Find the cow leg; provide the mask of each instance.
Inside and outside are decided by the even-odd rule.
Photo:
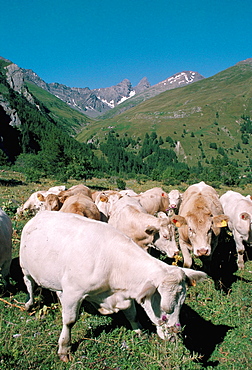
[[[62,319],[63,325],[61,333],[58,342],[59,347],[58,354],[63,362],[67,362],[72,359],[70,353],[71,351],[71,329],[77,320],[81,304],[84,298],[79,296],[74,296],[74,292],[68,292],[56,292],[59,298],[62,306]]]
[[[25,309],[28,311],[30,309],[34,302],[34,296],[33,291],[35,283],[33,279],[30,275],[24,275],[24,282],[26,286],[28,292],[29,298],[27,302],[25,304]]]
[[[132,301],[132,303],[130,307],[124,310],[123,311],[124,314],[126,318],[129,322],[133,330],[138,334],[142,333],[141,332],[141,325],[137,319],[137,313],[134,301]]]
[[[238,243],[236,243],[237,257],[237,261],[238,269],[244,269],[244,256],[245,248],[243,243],[242,241]]]
[[[6,288],[9,282],[9,277],[11,261],[11,257],[10,260],[10,261],[5,262],[2,267],[1,270],[2,277],[3,279],[4,287]]]
[[[243,239],[239,233],[235,230],[232,230],[233,234],[234,240],[236,244],[237,257],[237,261],[238,269],[244,269],[244,258],[245,248],[243,243]]]
[[[185,267],[190,268],[192,265],[192,258],[190,252],[188,248],[188,244],[181,239],[179,239],[179,244],[183,257],[184,262],[183,263],[183,267]]]

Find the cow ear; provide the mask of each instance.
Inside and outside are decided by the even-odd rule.
[[[137,303],[142,304],[144,303],[146,298],[148,298],[154,294],[156,290],[156,288],[151,282],[147,282],[144,286],[142,290],[138,296],[136,298]]]
[[[158,231],[158,229],[154,226],[152,226],[148,225],[145,230],[145,232],[149,235],[153,235],[157,233]]]
[[[223,214],[221,215],[213,216],[212,224],[213,222],[212,229],[213,231],[216,236],[219,235],[220,231],[219,228],[226,227],[229,220],[229,217]]]
[[[177,215],[173,215],[171,218],[172,223],[177,227],[180,227],[187,224],[186,219],[184,217]]]
[[[40,201],[44,202],[45,200],[45,196],[44,198],[43,194],[39,193],[37,195],[37,199]]]
[[[101,195],[100,197],[100,201],[103,202],[108,202],[108,197],[105,195]]]
[[[197,282],[205,280],[207,278],[207,274],[205,272],[194,270],[187,268],[182,268],[186,275],[186,282],[188,286],[195,286]]]

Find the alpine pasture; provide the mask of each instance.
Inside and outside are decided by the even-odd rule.
[[[231,234],[227,229],[223,232],[221,242],[226,247],[216,252],[214,275],[188,289],[186,300],[182,308],[180,317],[182,332],[173,343],[164,341],[157,336],[156,331],[139,306],[138,308],[140,320],[143,326],[143,333],[140,337],[131,331],[122,313],[107,316],[103,316],[88,303],[84,303],[80,313],[80,317],[72,329],[72,362],[61,363],[57,356],[57,342],[61,328],[61,308],[55,295],[43,289],[37,289],[34,309],[29,313],[23,310],[27,295],[18,262],[20,237],[22,229],[31,216],[25,215],[19,218],[16,215],[16,208],[24,202],[32,192],[45,189],[59,184],[49,180],[44,180],[40,183],[26,183],[20,174],[6,171],[0,174],[0,206],[11,217],[13,228],[13,256],[9,290],[0,295],[0,370],[27,369],[47,370],[52,369],[96,369],[121,370],[126,369],[135,370],[148,369],[152,370],[187,369],[211,369],[224,370],[251,369],[252,335],[252,248],[246,250],[244,270],[237,270]],[[91,179],[84,183],[92,189],[116,188],[114,181]],[[139,192],[155,186],[163,186],[159,182],[140,183],[127,181],[127,187]],[[245,195],[251,194],[252,188],[235,189]],[[194,259],[197,270],[201,268],[200,260]],[[173,262],[161,255],[155,255],[168,263]],[[185,191],[187,184],[179,185],[180,191]],[[229,189],[221,188],[217,190],[220,195]],[[75,180],[64,185],[68,187],[77,183]],[[167,191],[172,189],[167,186],[163,188]]]

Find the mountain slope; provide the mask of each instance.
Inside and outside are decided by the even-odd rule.
[[[79,134],[77,139],[84,142],[90,139],[95,140],[103,140],[108,131],[112,130],[121,135],[127,134],[133,137],[142,137],[147,133],[154,131],[165,139],[168,135],[183,148],[185,159],[191,162],[202,159],[202,152],[204,152],[203,158],[216,155],[216,150],[210,149],[210,144],[216,142],[218,148],[222,147],[231,151],[236,151],[236,144],[241,144],[245,154],[237,153],[239,159],[246,161],[243,157],[251,155],[251,145],[242,145],[240,127],[242,115],[251,116],[252,108],[252,64],[250,58],[209,78],[198,81],[185,87],[164,92],[155,97],[151,98],[140,104],[113,118],[95,122],[90,125]],[[163,146],[170,146],[166,142]]]
[[[99,119],[106,119],[111,118],[149,99],[156,96],[162,92],[180,87],[186,86],[191,83],[204,79],[204,77],[197,72],[189,71],[182,71],[184,72],[177,73],[145,90],[139,94],[137,94],[119,105],[103,114]]]

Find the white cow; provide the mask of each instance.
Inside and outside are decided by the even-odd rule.
[[[180,221],[180,216],[176,216],[176,220],[174,219],[171,220],[164,212],[158,212],[157,215],[158,218],[163,218],[168,220],[167,230],[168,232],[163,235],[159,233],[155,234],[152,245],[152,247],[167,255],[170,258],[174,258],[179,253],[179,249],[176,240],[176,231],[174,222],[176,223]]]
[[[7,279],[9,274],[12,257],[12,225],[11,220],[7,214],[0,208],[0,272],[2,276],[4,284],[6,285],[7,283]]]
[[[95,203],[101,214],[101,221],[107,222],[110,216],[111,210],[113,206],[122,196],[118,191],[108,190],[104,190],[106,191],[98,192],[95,197],[95,199],[93,196]]]
[[[171,233],[174,233],[173,226],[169,217],[157,217],[147,212],[140,202],[140,199],[136,197],[124,196],[113,205],[108,223],[110,224],[131,238],[141,247],[146,250],[152,245],[155,234],[159,233],[159,241],[164,245],[162,250],[167,252],[171,249],[170,255],[174,248],[173,241],[175,241],[175,234],[173,240]],[[154,242],[158,244],[158,241]]]
[[[33,305],[33,287],[35,282],[40,286],[55,291],[59,297],[62,307],[63,328],[59,338],[59,348],[58,353],[62,361],[66,361],[70,358],[71,340],[71,328],[76,321],[81,303],[85,299],[95,304],[102,314],[109,314],[123,310],[133,329],[137,330],[139,326],[136,317],[136,312],[133,299],[142,305],[151,320],[157,328],[158,335],[163,339],[170,339],[180,329],[179,318],[180,309],[185,299],[187,284],[193,284],[193,280],[200,280],[206,278],[206,274],[202,272],[170,266],[146,253],[129,238],[106,223],[88,219],[78,215],[67,213],[45,211],[39,213],[27,223],[22,231],[20,249],[20,263],[24,276],[24,280],[30,297],[25,306],[27,310]]]
[[[119,193],[123,196],[127,195],[130,196],[136,196],[138,195],[134,190],[130,189],[126,189],[124,190],[120,190]]]
[[[236,245],[237,255],[238,253],[237,260],[238,268],[243,270],[244,266],[244,253],[245,251],[244,242],[252,243],[252,203],[250,199],[237,192],[229,190],[219,198],[222,205],[223,209],[225,213],[229,218],[228,226],[233,235]]]
[[[45,200],[45,197],[50,194],[59,194],[60,192],[65,190],[65,186],[61,185],[63,186],[58,186],[52,187],[47,190],[35,191],[37,192],[32,193],[30,197],[28,198],[24,204],[17,209],[17,214],[20,215],[25,211],[29,211],[35,214],[40,210],[43,209],[44,204]]]
[[[162,188],[158,187],[154,187],[154,188],[149,189],[144,192],[139,194],[139,195],[132,197],[138,200],[143,207],[148,213],[153,215],[158,212],[165,212],[168,208],[169,204],[169,200],[168,195]]]
[[[180,190],[174,189],[168,193],[169,205],[167,211],[169,215],[170,212],[171,214],[173,210],[175,214],[177,214],[179,210],[179,208],[181,204],[183,196],[183,194],[178,191]]]

